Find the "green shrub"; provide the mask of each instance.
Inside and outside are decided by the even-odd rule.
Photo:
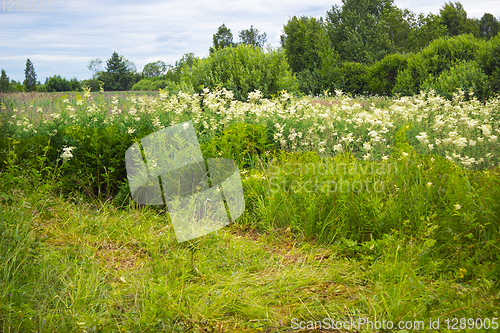
[[[319,95],[323,92],[324,88],[323,83],[323,79],[319,70],[315,70],[305,69],[297,74],[297,78],[300,91],[305,94],[312,95]]]
[[[70,126],[61,131],[61,137],[66,146],[70,146],[75,147],[72,152],[73,157],[65,162],[64,172],[59,186],[66,192],[81,191],[99,198],[109,197],[116,194],[123,181],[126,177],[125,158],[125,152],[133,143],[132,136],[120,132],[116,126],[112,126],[104,128],[88,128],[76,126]],[[63,148],[59,148],[61,152]]]
[[[490,90],[488,86],[488,77],[481,69],[479,65],[474,61],[459,61],[451,68],[442,72],[437,79],[429,79],[425,81],[422,87],[425,90],[435,89],[436,93],[449,99],[453,99],[453,94],[457,92],[460,88],[465,94],[466,99],[471,98],[470,91],[472,90],[473,94],[480,99],[486,98],[490,94]]]
[[[407,95],[419,93],[424,82],[432,80],[438,77],[442,72],[450,69],[454,62],[462,60],[469,61],[475,60],[479,50],[486,42],[476,38],[472,35],[461,35],[453,38],[445,37],[437,39],[432,42],[418,54],[414,54],[408,58],[407,68],[398,74],[395,85],[392,92]]]
[[[387,56],[370,66],[368,76],[368,86],[369,90],[372,95],[390,95],[396,83],[396,78],[399,73],[406,68],[408,62],[407,57],[401,54],[393,54]]]
[[[490,86],[492,93],[500,93],[500,35],[495,36],[497,37],[491,39],[479,50],[477,62],[481,65],[482,70],[489,76]]]
[[[292,74],[284,53],[280,51],[269,49],[265,52],[259,48],[248,45],[238,45],[235,47],[226,47],[213,53],[208,57],[195,62],[190,71],[187,67],[182,74],[181,81],[191,85],[195,88],[196,92],[201,93],[203,88],[208,86],[211,90],[219,87],[223,87],[229,90],[233,91],[235,98],[242,101],[246,100],[249,93],[255,90],[260,90],[263,96],[267,98],[280,91],[285,90],[291,93],[298,93],[298,85],[296,77]]]
[[[341,66],[340,73],[340,77],[338,83],[338,88],[345,92],[353,94],[363,94],[368,91],[368,88],[366,74],[368,67],[365,63],[348,62],[344,62]]]

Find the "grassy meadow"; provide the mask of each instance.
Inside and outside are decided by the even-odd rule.
[[[294,96],[284,91],[266,100],[258,90],[249,94],[247,102],[237,101],[231,91],[205,89],[202,94],[157,92],[91,92],[87,89],[82,93],[0,93],[0,332],[393,332],[495,332],[500,326],[500,97],[487,100],[467,99],[458,91],[450,101],[431,92],[409,97],[352,97],[338,91],[320,96]],[[187,242],[177,243],[167,208],[138,205],[131,200],[125,170],[125,152],[133,143],[158,130],[192,119],[205,158],[226,157],[237,161],[244,189],[245,211],[238,220],[212,234]]]

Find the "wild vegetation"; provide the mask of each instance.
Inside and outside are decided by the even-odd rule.
[[[498,165],[500,99],[491,99],[485,104],[473,97],[467,102],[459,91],[451,101],[430,93],[394,99],[369,97],[352,98],[338,91],[335,96],[297,98],[285,91],[267,99],[258,91],[249,92],[247,102],[236,100],[232,91],[204,89],[201,94],[163,91],[149,95],[126,93],[41,94],[37,93],[3,95],[0,187],[2,240],[1,319],[4,331],[118,331],[253,331],[257,330],[292,331],[297,320],[316,321],[326,318],[370,318],[374,320],[406,321],[457,318],[498,318],[500,182],[500,169]],[[124,162],[125,150],[135,141],[159,129],[192,119],[205,157],[224,156],[238,161],[244,188],[246,211],[234,224],[195,241],[177,244],[167,210],[140,206],[130,201]]]
[[[385,0],[346,1],[327,12],[326,20],[294,16],[285,24],[280,49],[265,47],[266,35],[253,27],[239,32],[240,42],[235,44],[231,30],[223,24],[214,35],[209,55],[201,59],[188,52],[172,67],[158,60],[145,66],[140,74],[133,63],[114,51],[104,70],[100,58],[88,63],[94,77],[81,81],[53,76],[41,85],[28,58],[24,84],[10,80],[3,69],[0,82],[0,332],[255,332],[332,331],[333,322],[354,322],[356,326],[343,327],[343,331],[496,331],[500,324],[500,41],[498,20],[488,12],[480,19],[469,19],[460,3],[446,3],[438,15],[418,16]],[[134,143],[157,131],[192,119],[204,157],[227,157],[237,162],[244,190],[245,212],[236,222],[204,237],[178,244],[166,207],[143,206],[131,201],[125,164],[125,151]]]

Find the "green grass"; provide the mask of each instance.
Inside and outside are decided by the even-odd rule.
[[[1,311],[0,322],[4,332],[131,331],[172,332],[189,330],[203,332],[221,331],[232,332],[274,331],[291,332],[292,319],[315,320],[330,318],[368,317],[372,320],[424,320],[457,317],[490,318],[499,316],[498,289],[492,288],[491,280],[464,281],[459,274],[424,275],[418,259],[430,246],[424,241],[397,234],[363,244],[340,244],[327,246],[305,240],[284,228],[268,232],[257,232],[249,227],[235,224],[189,243],[177,243],[168,216],[164,211],[133,207],[120,210],[108,203],[81,203],[51,195],[42,200],[36,195],[23,194],[8,205],[1,205],[2,261],[0,297]]]

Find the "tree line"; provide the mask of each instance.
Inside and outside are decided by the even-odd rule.
[[[479,19],[469,17],[460,2],[446,2],[437,14],[418,15],[406,9],[399,9],[392,0],[343,0],[342,6],[334,5],[326,14],[326,18],[302,17],[291,17],[283,27],[280,46],[276,51],[284,54],[284,59],[296,78],[299,91],[308,94],[319,94],[326,90],[340,89],[353,93],[391,94],[398,93],[412,93],[424,87],[439,86],[443,91],[451,88],[451,82],[470,77],[464,73],[470,71],[475,73],[474,86],[485,82],[488,87],[495,86],[496,68],[500,65],[495,63],[496,38],[500,30],[500,22],[491,13],[486,13]],[[230,29],[222,24],[213,36],[213,44],[206,59],[199,59],[192,53],[187,53],[172,66],[160,61],[148,63],[139,74],[133,62],[114,52],[103,70],[101,59],[91,60],[88,67],[93,73],[92,78],[80,82],[75,78],[68,80],[57,75],[47,79],[44,84],[37,82],[33,64],[27,59],[24,84],[9,80],[3,69],[0,79],[0,91],[62,91],[81,90],[83,84],[90,86],[93,91],[180,89],[195,84],[190,89],[199,90],[198,85],[204,84],[192,75],[194,65],[198,78],[203,77],[199,69],[201,65],[208,66],[210,58],[221,60],[221,53],[250,62],[250,54],[266,62],[265,57],[240,46],[249,46],[263,51],[268,36],[253,27],[239,32],[240,42],[235,43]],[[434,67],[432,56],[444,58],[448,63],[436,69],[423,69],[415,64],[420,61]],[[248,51],[222,51],[227,48]],[[467,47],[477,48],[467,54]],[[238,80],[233,72],[232,80]],[[224,85],[222,78],[218,84]],[[242,52],[249,53],[245,57]]]

